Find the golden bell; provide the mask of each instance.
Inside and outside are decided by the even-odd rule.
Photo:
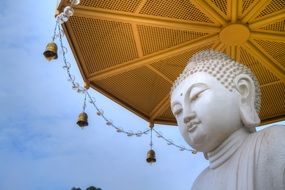
[[[77,123],[78,126],[83,128],[84,127],[88,126],[88,116],[85,112],[81,112],[79,115]]]
[[[147,152],[147,156],[146,161],[149,163],[155,163],[156,161],[154,149],[153,151],[152,149]]]
[[[57,49],[58,49],[56,43],[52,42],[51,42],[47,44],[46,49],[43,54],[48,61],[50,61],[54,59],[57,59],[58,58]]]

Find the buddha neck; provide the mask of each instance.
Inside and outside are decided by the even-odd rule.
[[[210,152],[207,154],[209,159],[210,165],[209,163],[209,168],[214,169],[218,167],[227,161],[239,148],[245,140],[249,134],[249,132],[243,127],[242,127],[229,136],[225,141],[214,150]]]

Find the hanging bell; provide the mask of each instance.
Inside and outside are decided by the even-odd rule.
[[[78,126],[83,128],[84,127],[88,126],[88,116],[85,112],[81,112],[79,115],[77,123]]]
[[[146,162],[151,163],[155,163],[156,161],[154,149],[153,151],[152,149],[148,151],[147,154]]]
[[[51,42],[47,44],[46,49],[43,54],[48,61],[50,61],[58,58],[57,49],[58,49],[56,43],[52,42]]]

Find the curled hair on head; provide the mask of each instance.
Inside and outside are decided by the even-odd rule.
[[[235,87],[233,81],[235,77],[241,74],[245,74],[249,76],[253,80],[255,89],[255,101],[254,103],[256,112],[259,113],[261,104],[261,95],[259,83],[255,75],[251,71],[251,70],[244,65],[237,62],[229,57],[224,53],[209,49],[210,50],[204,50],[193,55],[189,60],[187,65],[183,71],[176,80],[173,85],[171,89],[171,94],[178,85],[186,78],[198,72],[204,72],[209,74],[215,78],[227,89],[232,92]]]

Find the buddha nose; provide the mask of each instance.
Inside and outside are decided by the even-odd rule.
[[[196,117],[196,113],[194,112],[190,112],[192,113],[187,113],[189,114],[185,115],[183,119],[185,124],[189,122]]]

